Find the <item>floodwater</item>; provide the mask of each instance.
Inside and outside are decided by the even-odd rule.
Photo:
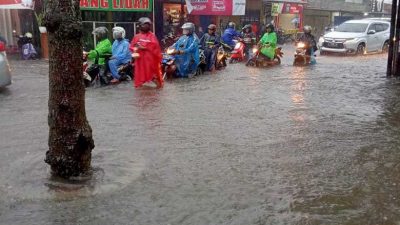
[[[90,180],[76,180],[68,182],[49,177],[48,167],[43,161],[47,147],[47,99],[48,93],[47,66],[45,62],[13,62],[14,84],[0,92],[0,224],[121,224],[144,225],[206,225],[210,224],[249,225],[278,225],[282,224],[309,225],[325,224],[344,225],[400,225],[400,81],[385,78],[386,59],[383,54],[360,57],[318,57],[318,65],[306,68],[292,67],[292,49],[287,49],[282,66],[268,69],[247,68],[242,64],[231,65],[223,71],[215,74],[166,82],[164,90],[136,90],[128,83],[102,88],[87,89],[87,116],[92,127],[96,146],[93,152],[94,177]]]

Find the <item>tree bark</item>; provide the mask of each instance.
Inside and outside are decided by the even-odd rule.
[[[49,100],[48,104],[49,110],[48,120],[49,130],[49,149],[46,154],[45,162],[51,166],[52,172],[56,175],[66,178],[73,176],[78,176],[89,171],[91,164],[91,152],[94,147],[91,128],[86,118],[85,107],[85,89],[82,77],[82,36],[81,15],[79,7],[79,0],[48,0],[45,14],[44,24],[47,28],[49,37]]]

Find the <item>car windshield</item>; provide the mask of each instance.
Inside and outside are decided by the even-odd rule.
[[[348,32],[357,33],[361,33],[365,32],[368,26],[368,24],[360,23],[343,23],[343,24],[339,26],[336,30],[336,31],[341,32]]]

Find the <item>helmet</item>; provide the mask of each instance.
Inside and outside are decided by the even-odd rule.
[[[233,28],[234,29],[236,25],[234,22],[229,22],[228,25],[229,28]]]
[[[108,29],[105,27],[98,27],[94,29],[92,33],[93,34],[97,36],[101,39],[107,38]]]
[[[188,34],[192,34],[193,33],[195,29],[195,25],[192,23],[189,22],[182,25],[184,26],[180,27],[184,30],[188,30]]]
[[[120,27],[116,26],[118,27],[115,27],[112,29],[113,33],[113,37],[114,39],[125,38],[126,33],[124,28]]]
[[[271,33],[272,31],[273,33],[275,28],[273,24],[270,23],[266,25],[266,29],[269,29],[267,28],[271,29]]]
[[[28,32],[26,34],[25,32],[25,37],[28,38],[33,38],[33,37],[32,33]]]
[[[139,22],[139,26],[141,26],[147,23],[151,25],[152,23],[152,21],[147,17],[142,17],[137,21]]]
[[[304,33],[311,33],[312,29],[312,27],[308,25],[306,25],[303,27]]]
[[[210,24],[208,27],[209,30],[216,30],[217,28],[218,27],[214,24]]]

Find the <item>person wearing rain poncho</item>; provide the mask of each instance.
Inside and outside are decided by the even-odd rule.
[[[135,60],[135,75],[134,84],[136,88],[141,87],[145,84],[148,83],[154,82],[157,86],[159,88],[163,87],[163,78],[161,72],[161,65],[160,63],[162,59],[161,49],[158,41],[156,36],[150,31],[152,22],[149,18],[143,17],[138,20],[139,25],[140,33],[134,36],[131,42],[130,49],[134,54]]]
[[[120,27],[114,27],[113,30],[113,37],[115,40],[112,46],[112,56],[108,62],[109,68],[112,74],[113,78],[110,82],[114,84],[119,82],[120,76],[118,72],[118,68],[119,66],[130,62],[132,57],[130,50],[130,45],[129,41],[125,38],[125,32],[124,28]]]
[[[105,27],[99,27],[95,29],[94,28],[93,34],[96,35],[96,40],[97,38],[98,42],[95,49],[88,52],[87,55],[88,59],[93,62],[97,63],[99,65],[104,66],[105,64],[105,55],[113,53],[112,52],[112,45],[109,39],[108,38],[108,29]]]
[[[299,41],[305,43],[307,47],[306,54],[307,55],[311,56],[311,64],[316,64],[316,60],[314,54],[318,49],[317,44],[315,38],[311,33],[312,31],[312,27],[307,25],[303,28],[304,33],[299,37]]]
[[[183,77],[188,77],[193,76],[196,72],[200,60],[199,57],[199,41],[197,35],[194,34],[195,27],[193,23],[185,23],[182,27],[183,31],[183,35],[179,39],[172,47],[173,49],[177,50],[176,61],[178,76]]]
[[[262,55],[266,56],[268,59],[273,60],[275,56],[275,52],[277,44],[277,36],[275,32],[274,31],[274,27],[272,24],[268,24],[266,27],[266,32],[263,36],[260,41],[261,47],[261,51]]]

